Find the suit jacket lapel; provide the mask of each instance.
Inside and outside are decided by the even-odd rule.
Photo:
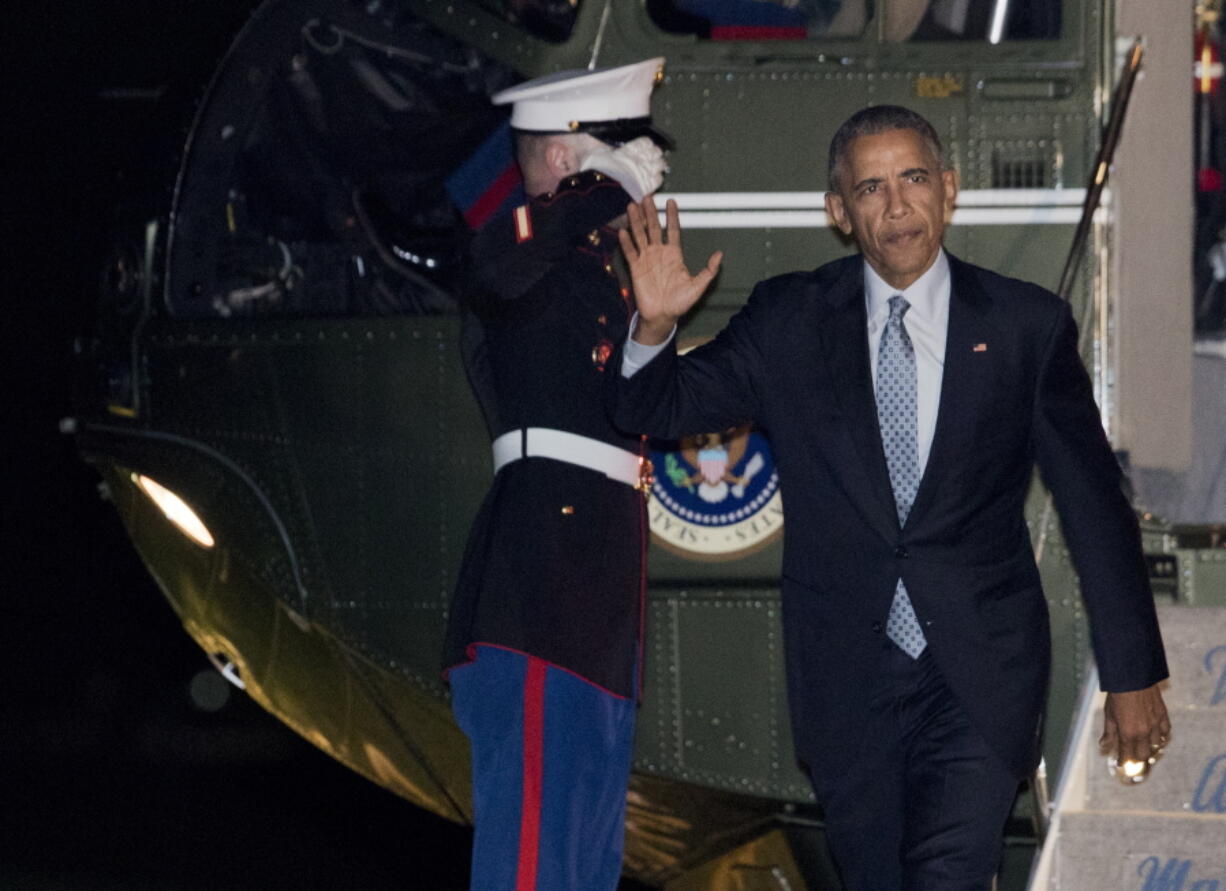
[[[818,326],[821,355],[825,358],[841,413],[846,420],[852,448],[848,450],[847,459],[835,468],[849,492],[857,496],[867,518],[884,537],[890,540],[896,538],[898,529],[897,510],[888,474],[877,418],[868,351],[867,322],[863,277],[863,260],[857,255],[844,274],[821,296],[827,303],[827,316]]]
[[[981,404],[986,397],[981,391],[990,385],[990,379],[976,369],[983,367],[978,354],[989,349],[997,332],[986,315],[992,301],[975,280],[964,263],[948,254],[951,270],[951,295],[943,374],[934,437],[918,492],[907,522],[910,527],[919,520],[940,491],[942,478],[966,458],[956,454],[957,433],[968,421],[973,406]]]

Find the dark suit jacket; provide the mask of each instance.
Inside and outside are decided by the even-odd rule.
[[[833,769],[855,753],[885,620],[898,577],[903,577],[937,664],[976,725],[1019,777],[1037,764],[1041,718],[1050,667],[1048,617],[1022,509],[1036,460],[1055,501],[1081,582],[1103,687],[1114,692],[1144,688],[1166,677],[1166,667],[1135,516],[1121,491],[1121,473],[1103,432],[1088,376],[1078,355],[1075,323],[1065,302],[1038,286],[1003,277],[950,257],[952,290],[943,381],[934,440],[919,491],[905,525],[900,528],[879,433],[868,353],[862,258],[858,255],[763,282],[718,338],[681,358],[669,347],[630,379],[617,378],[608,389],[615,423],[622,428],[668,438],[754,420],[771,438],[783,489],[786,515],[782,591],[790,707],[797,753],[813,769]]]

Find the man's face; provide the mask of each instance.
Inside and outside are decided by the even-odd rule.
[[[839,178],[839,192],[828,192],[825,201],[829,217],[841,231],[854,237],[869,264],[885,281],[902,291],[929,268],[939,252],[945,226],[951,218],[957,191],[957,177],[954,171],[942,171],[940,163],[919,134],[907,128],[857,137],[850,145]]]

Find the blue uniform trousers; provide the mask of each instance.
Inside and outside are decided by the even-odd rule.
[[[610,694],[566,670],[528,655],[492,645],[474,646],[475,659],[450,670],[453,713],[471,742],[475,832],[470,887],[476,891],[598,891],[616,888],[621,870],[627,785],[633,746],[635,702]]]

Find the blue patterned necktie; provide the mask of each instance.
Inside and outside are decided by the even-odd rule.
[[[920,478],[917,441],[917,375],[914,347],[903,323],[903,316],[910,305],[900,294],[889,298],[890,314],[879,344],[876,396],[879,425],[900,525],[905,523],[918,489]],[[886,636],[914,660],[921,655],[927,643],[901,577],[897,584],[885,628]]]

